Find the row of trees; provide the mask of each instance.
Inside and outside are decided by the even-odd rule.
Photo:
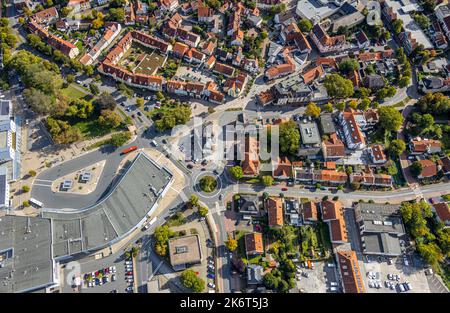
[[[445,257],[448,257],[450,252],[450,229],[444,227],[443,222],[437,222],[433,217],[433,213],[429,204],[423,200],[419,202],[407,202],[403,203],[400,210],[402,217],[409,232],[415,240],[418,253],[434,268],[436,272],[440,272],[439,264],[444,261]]]

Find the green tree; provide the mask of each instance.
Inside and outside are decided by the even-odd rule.
[[[112,135],[109,141],[111,145],[115,147],[119,147],[123,145],[129,140],[131,139],[131,133],[128,131],[124,131],[126,132],[122,132],[115,134]]]
[[[403,122],[403,117],[402,115],[395,107],[391,106],[384,106],[378,109],[379,117],[379,124],[381,128],[387,131],[398,131],[400,128]]]
[[[342,112],[343,111],[345,110],[346,106],[345,102],[338,102],[336,105],[336,109]]]
[[[181,274],[180,278],[183,285],[185,287],[192,290],[193,292],[198,293],[202,292],[205,288],[205,281],[197,276],[195,272],[191,269],[185,269]]]
[[[423,169],[423,168],[422,164],[418,161],[415,161],[411,164],[410,169],[411,173],[416,177],[418,177],[421,173]]]
[[[398,18],[399,19],[397,19],[392,22],[392,26],[394,30],[395,34],[399,35],[402,30],[403,25],[403,21],[402,20]]]
[[[243,176],[243,170],[241,166],[234,166],[230,168],[229,167],[229,172],[232,177],[237,180],[241,179]]]
[[[190,203],[192,207],[195,207],[199,205],[199,199],[197,195],[193,194],[192,194],[189,199],[189,203]]]
[[[405,150],[406,149],[406,145],[404,141],[400,139],[395,139],[390,142],[388,149],[390,155],[396,157],[400,156]]]
[[[201,217],[206,217],[206,215],[208,214],[208,210],[209,211],[207,207],[203,206],[198,206],[198,211]]]
[[[137,106],[141,108],[143,107],[145,102],[144,98],[137,98],[136,102]]]
[[[293,121],[289,121],[281,124],[279,128],[279,145],[280,151],[284,154],[293,154],[297,153],[300,143],[300,133],[298,129],[297,124]]]
[[[212,192],[216,189],[217,185],[217,179],[212,176],[205,176],[200,179],[200,186],[201,190],[208,193]]]
[[[107,109],[101,111],[101,114],[98,119],[98,123],[103,126],[111,128],[117,128],[121,123],[122,119],[120,115],[114,111]]]
[[[262,182],[264,186],[268,187],[273,185],[274,184],[274,180],[272,176],[271,176],[266,175],[261,177],[261,182]]]
[[[359,109],[365,111],[368,109],[369,109],[370,105],[371,102],[369,98],[365,97],[361,99],[361,101],[358,106]]]
[[[347,74],[359,69],[360,68],[359,63],[356,59],[345,59],[345,60],[339,63],[339,69],[342,73]]]
[[[354,91],[353,83],[349,80],[345,78],[338,74],[331,74],[325,77],[324,85],[326,89],[329,96],[335,99],[339,99],[351,97],[353,95]]]
[[[271,272],[269,272],[264,275],[263,280],[264,286],[269,289],[274,290],[278,289],[278,285],[280,280],[279,278],[274,276]]]
[[[423,30],[428,30],[430,27],[430,20],[427,16],[422,13],[417,13],[413,15],[414,20],[416,21]]]
[[[36,171],[34,170],[29,170],[28,174],[32,177],[35,177],[36,175]]]
[[[316,118],[320,116],[321,111],[320,107],[318,107],[315,103],[311,102],[307,105],[305,112],[306,115],[309,116]]]
[[[94,95],[98,95],[100,93],[100,89],[99,88],[96,84],[92,83],[90,83],[89,86],[89,88],[92,94]]]
[[[333,107],[332,103],[328,103],[324,105],[324,110],[327,112],[332,113],[333,111]]]
[[[22,186],[22,190],[25,194],[26,193],[30,191],[30,187],[26,185]]]
[[[298,26],[302,32],[307,33],[308,33],[312,30],[313,26],[312,22],[310,20],[306,19],[302,19],[298,22]]]
[[[113,110],[116,108],[117,104],[116,100],[114,98],[110,93],[106,92],[102,92],[100,95],[94,102],[96,109],[99,112],[106,109],[109,110]]]
[[[228,238],[225,242],[225,246],[228,250],[232,252],[236,250],[238,246],[238,241],[230,236],[228,236]]]

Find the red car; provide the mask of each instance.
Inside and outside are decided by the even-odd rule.
[[[285,191],[289,190],[287,189],[289,188],[283,188],[280,190]]]

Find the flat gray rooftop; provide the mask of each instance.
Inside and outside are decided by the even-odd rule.
[[[398,236],[386,233],[367,233],[363,235],[363,239],[365,244],[365,248],[364,253],[368,254],[385,255],[397,256],[402,254]]]
[[[51,253],[51,235],[50,220],[36,217],[7,216],[0,217],[0,263],[4,265],[0,269],[0,293],[12,293],[29,291],[45,287],[53,283],[53,263]]]
[[[320,117],[320,125],[323,133],[326,134],[331,134],[336,132],[336,128],[334,123],[333,121],[333,117],[331,113],[322,113]]]
[[[308,145],[315,145],[320,143],[321,139],[316,122],[312,121],[303,122],[303,120],[302,120],[297,123],[299,124],[301,135],[301,140],[303,144]]]
[[[404,234],[405,230],[399,211],[399,205],[392,205],[369,203],[359,203],[355,208],[355,212],[357,221],[362,225],[364,225],[364,232],[383,232],[400,234]]]
[[[112,241],[125,235],[137,226],[146,216],[157,201],[159,197],[170,181],[172,176],[165,168],[160,168],[147,157],[144,153],[140,153],[135,159],[126,172],[105,198],[93,206],[77,212],[59,212],[55,210],[43,212],[43,216],[52,219],[53,227],[53,245],[55,258],[84,251],[102,248]]]

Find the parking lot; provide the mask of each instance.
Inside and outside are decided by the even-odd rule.
[[[64,271],[64,285],[61,292],[102,293],[117,293],[134,292],[128,288],[133,284],[134,275],[129,276],[133,271],[131,261],[121,257],[117,258],[117,255],[115,260],[110,257],[97,260],[91,260],[80,264],[80,268],[81,274],[78,278],[70,277],[70,268]],[[76,286],[76,282],[78,279],[79,286]],[[71,284],[67,283],[71,280]]]
[[[311,269],[305,268],[304,265],[297,265],[297,271],[296,278],[297,286],[300,292],[307,293],[334,293],[339,292],[338,282],[334,263],[328,262],[312,262],[313,268]]]
[[[391,263],[385,260],[380,262],[377,258],[371,257],[368,262],[364,262],[365,270],[362,274],[364,275],[366,288],[366,292],[371,293],[395,293],[399,292],[416,293],[429,293],[430,289],[426,275],[421,267],[412,266],[410,260],[406,266],[402,257],[393,259]],[[411,290],[406,290],[404,283],[410,283]],[[393,284],[393,287],[388,286]]]

